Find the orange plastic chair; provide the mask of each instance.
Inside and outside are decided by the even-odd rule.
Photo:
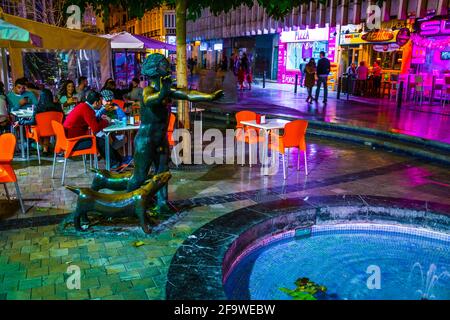
[[[175,114],[171,113],[170,115],[167,133],[168,140],[169,144],[172,148],[172,152],[174,153],[175,164],[178,168],[178,158],[177,153],[175,149],[175,142],[173,138],[173,134],[176,120],[176,118]]]
[[[306,132],[308,125],[308,121],[304,120],[296,120],[286,124],[284,128],[284,133],[280,136],[272,133],[271,138],[276,139],[277,143],[275,144],[273,143],[270,145],[273,150],[277,151],[282,154],[283,168],[283,176],[285,180],[287,177],[287,167],[285,159],[285,153],[286,147],[288,150],[288,157],[290,148],[295,148],[299,149],[297,161],[297,170],[300,170],[300,151],[303,151],[304,157],[305,171],[305,175],[308,175],[307,163],[306,154],[306,143],[305,138]]]
[[[242,143],[242,167],[245,162],[245,143],[249,144],[249,162],[250,168],[252,165],[252,152],[251,145],[256,144],[259,142],[265,140],[259,135],[260,131],[258,128],[250,127],[241,124],[241,121],[256,121],[257,117],[257,113],[251,111],[243,110],[245,111],[240,111],[236,113],[235,118],[236,116],[236,134],[235,132],[236,141]]]
[[[63,125],[56,121],[52,121],[52,126],[54,131],[56,135],[56,142],[54,152],[54,157],[52,171],[52,178],[54,178],[54,174],[56,161],[56,157],[57,153],[64,152],[64,166],[62,176],[62,185],[64,185],[67,162],[67,159],[72,157],[79,156],[83,156],[83,162],[86,173],[86,155],[94,155],[95,163],[95,167],[98,167],[98,165],[96,139],[95,135],[85,135],[73,138],[68,139],[66,136]],[[74,148],[81,140],[90,140],[92,145],[88,148],[80,150],[74,150]]]
[[[6,194],[8,201],[10,201],[10,198],[6,183],[14,183],[15,185],[17,196],[18,197],[22,213],[25,214],[25,210],[19,186],[17,182],[17,178],[13,169],[11,163],[13,159],[16,142],[16,138],[12,133],[7,133],[0,136],[0,181],[4,186]]]
[[[28,126],[26,132],[27,144],[28,146],[28,139],[31,139],[35,141],[37,145],[38,162],[41,164],[39,145],[40,138],[44,137],[48,137],[55,136],[55,134],[50,121],[56,121],[62,124],[63,116],[64,116],[62,112],[49,111],[51,112],[45,112],[36,114],[35,118],[36,120],[36,125]],[[29,161],[29,148],[27,148],[27,158]]]

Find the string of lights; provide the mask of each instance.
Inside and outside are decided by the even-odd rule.
[[[446,37],[442,39],[428,38],[423,37],[416,33],[412,33],[414,34],[411,34],[411,40],[413,44],[417,46],[424,47],[432,49],[444,49],[450,46],[450,38]]]

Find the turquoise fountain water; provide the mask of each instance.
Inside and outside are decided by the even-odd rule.
[[[319,297],[321,299],[450,299],[450,235],[409,228],[390,226],[364,226],[355,224],[313,229],[312,236],[305,238],[291,238],[279,241],[252,252],[241,260],[233,269],[224,285],[227,296],[231,299],[260,299],[265,300],[292,298],[280,288],[296,289],[295,280],[305,277],[320,285],[327,287],[327,294]],[[425,274],[422,265],[429,269]]]

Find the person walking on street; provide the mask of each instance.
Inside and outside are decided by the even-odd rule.
[[[246,74],[243,66],[241,64],[239,67],[237,78],[238,77],[239,88],[242,92],[244,89],[244,84],[245,76]]]
[[[240,64],[243,68],[245,73],[248,73],[249,67],[249,60],[246,53],[244,52],[242,57],[240,61]]]
[[[305,87],[307,88],[308,96],[306,100],[306,102],[310,103],[313,101],[312,90],[313,87],[315,82],[316,68],[315,60],[312,57],[305,67]]]
[[[221,64],[221,70],[225,72],[228,70],[228,59],[225,53],[224,52],[222,57]]]
[[[301,61],[299,65],[300,75],[300,87],[307,86],[304,84],[305,78],[305,74],[306,76],[305,70],[307,63],[308,63],[306,57],[302,62]]]
[[[191,56],[187,61],[187,63],[190,73],[191,78],[193,75],[194,67],[194,63],[195,63],[193,58]]]
[[[317,65],[317,74],[318,76],[316,93],[315,97],[315,101],[317,102],[319,97],[321,84],[322,85],[323,83],[324,89],[324,98],[323,102],[326,103],[327,101],[328,88],[327,85],[328,76],[330,71],[330,62],[325,56],[325,52],[321,50],[320,54],[320,58]]]

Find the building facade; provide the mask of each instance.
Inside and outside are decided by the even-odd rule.
[[[176,26],[176,22],[175,11],[166,6],[163,6],[147,11],[141,19],[134,18],[129,20],[126,11],[119,9],[114,9],[111,13],[109,21],[109,26],[107,31],[110,33],[126,31],[132,34],[143,35],[156,40],[175,44]]]
[[[229,12],[215,16],[208,10],[203,10],[200,18],[194,22],[190,21],[187,25],[188,55],[197,58],[198,63],[210,68],[215,68],[223,54],[229,57],[233,53],[240,54],[244,52],[250,53],[253,61],[253,69],[256,76],[261,75],[265,71],[269,78],[280,80],[283,74],[279,69],[285,61],[289,61],[288,50],[278,50],[284,42],[280,42],[280,35],[284,32],[321,28],[326,29],[335,28],[333,36],[338,38],[335,44],[335,60],[341,73],[350,62],[355,62],[354,55],[364,51],[365,59],[369,59],[368,64],[373,62],[369,60],[384,58],[372,53],[373,46],[362,47],[363,43],[355,43],[348,46],[341,46],[340,39],[340,30],[359,33],[368,32],[367,23],[373,18],[366,13],[369,5],[380,5],[380,15],[382,26],[390,31],[398,25],[411,28],[411,19],[423,17],[430,13],[435,15],[444,16],[449,13],[449,0],[386,0],[382,1],[370,0],[329,0],[326,5],[315,1],[299,6],[283,19],[278,21],[269,17],[261,6],[255,1],[253,7],[242,6]],[[397,55],[392,62],[392,68],[398,69],[398,62],[405,60]],[[296,44],[297,47],[313,42],[319,45],[325,40],[320,37],[319,41],[295,41],[291,42],[303,42],[306,44]],[[349,53],[353,58],[348,58]]]

